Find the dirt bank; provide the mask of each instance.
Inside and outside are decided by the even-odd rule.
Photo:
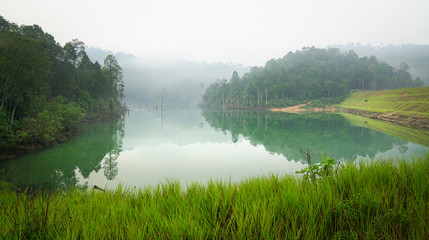
[[[337,107],[337,111],[348,113],[365,117],[378,120],[384,121],[403,126],[410,127],[418,128],[429,129],[429,118],[423,115],[417,114],[411,114],[407,115],[394,112],[381,113],[377,112],[373,112],[355,109],[345,108],[341,108]]]
[[[335,110],[336,109],[332,106],[325,106],[324,108],[316,107],[311,107],[303,108],[309,104],[311,104],[311,101],[306,104],[301,104],[284,108],[271,108],[270,111],[275,112],[297,113],[304,112],[312,111],[315,112],[334,112]]]

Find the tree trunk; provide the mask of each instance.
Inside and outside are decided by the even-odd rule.
[[[257,103],[259,107],[260,104],[260,92],[258,88],[257,93]]]
[[[14,107],[11,115],[11,118],[10,121],[11,119],[10,126],[12,128],[14,120],[15,111],[18,104],[17,102]]]
[[[265,93],[266,91],[265,97],[266,97],[265,101],[266,99],[265,104],[266,105],[268,105],[267,95],[267,87]]]
[[[3,99],[0,106],[0,111],[1,111],[3,107],[5,102],[7,99],[7,97],[3,98]]]
[[[225,103],[224,90],[223,85],[222,88],[222,103],[224,109],[225,107]]]

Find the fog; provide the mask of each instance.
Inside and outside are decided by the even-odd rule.
[[[115,53],[95,47],[88,46],[86,51],[91,59],[102,64],[105,57],[109,54],[115,55],[123,69],[123,77],[125,85],[125,92],[127,104],[131,107],[150,108],[191,108],[196,106],[200,103],[202,94],[209,85],[217,80],[225,79],[229,80],[235,70],[242,76],[249,71],[251,67],[233,63],[210,63],[185,60],[165,61],[153,58],[144,58],[133,55],[120,52]],[[342,51],[354,50],[360,57],[369,57],[373,55],[380,61],[386,62],[392,66],[397,67],[402,63],[407,63],[410,67],[409,71],[413,78],[420,78],[426,86],[429,85],[429,45],[422,45],[410,44],[377,46],[358,44],[360,43],[351,43],[342,45],[329,45],[325,48],[338,48]]]
[[[400,45],[386,45],[380,46],[364,45],[357,43],[351,43],[343,45],[332,45],[328,47],[340,48],[342,51],[346,51],[353,50],[361,57],[367,56],[365,57],[375,56],[381,61],[383,61],[396,68],[402,63],[406,63],[411,68],[407,71],[415,78],[419,77],[424,83],[427,87],[429,84],[429,45],[404,44]]]
[[[294,52],[303,48],[313,46],[321,48],[328,46],[338,46],[347,51],[350,42],[357,42],[364,46],[382,46],[408,44],[429,45],[429,22],[427,16],[429,1],[425,0],[352,0],[348,1],[338,0],[321,1],[317,0],[300,1],[296,0],[227,0],[141,1],[125,0],[121,1],[103,0],[86,1],[82,0],[68,1],[43,0],[39,1],[25,0],[0,0],[2,10],[0,14],[5,18],[20,25],[39,25],[62,45],[74,39],[82,41],[88,46],[95,46],[87,51],[93,60],[98,60],[101,64],[107,52],[114,53],[123,69],[127,100],[146,105],[172,105],[174,101],[177,106],[183,107],[197,104],[203,91],[209,84],[217,79],[229,79],[233,71],[237,71],[241,77],[250,68],[246,66],[262,66],[270,59],[283,57],[290,51]],[[375,55],[381,60],[395,66],[402,62],[407,62],[414,77],[420,77],[428,86],[429,82],[428,62],[413,58],[406,52],[393,52],[393,55],[378,51],[365,51],[361,49],[356,51],[360,57],[366,55]]]
[[[123,70],[123,77],[125,85],[125,94],[128,105],[136,107],[156,107],[171,108],[184,108],[195,107],[201,101],[201,96],[209,85],[217,79],[230,79],[234,71],[238,72],[240,76],[249,71],[250,67],[245,67],[241,64],[225,63],[214,63],[198,62],[186,60],[168,61],[163,61],[155,59],[141,58],[129,54],[119,53],[115,53],[92,47],[88,47],[86,51],[91,60],[103,63],[103,59],[109,54],[114,54],[117,58]]]
[[[427,16],[429,1],[425,0],[329,0],[325,1],[315,0],[195,0],[176,1],[172,0],[148,1],[79,0],[69,1],[45,0],[0,0],[1,15],[10,21],[27,25],[38,24],[47,32],[53,35],[61,45],[76,38],[88,45],[95,46],[115,52],[123,52],[144,58],[154,58],[171,61],[182,59],[199,62],[232,62],[250,66],[263,66],[268,59],[281,57],[290,51],[294,51],[307,46],[323,47],[330,44],[345,44],[352,42],[377,46],[383,44],[393,44],[397,45],[405,43],[429,44],[429,23]]]

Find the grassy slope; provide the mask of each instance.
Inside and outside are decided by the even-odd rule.
[[[345,99],[342,103],[338,105],[339,107],[355,109],[381,113],[392,112],[400,113],[404,115],[417,114],[429,117],[429,87],[422,87],[418,88],[407,88],[390,90],[386,90],[370,92],[359,92],[351,93],[349,97]]]
[[[105,193],[94,190],[88,192],[76,189],[51,195],[41,194],[34,196],[27,193],[16,193],[0,189],[0,238],[9,239],[159,239],[426,239],[429,234],[429,164],[427,155],[414,161],[376,161],[357,165],[353,163],[342,165],[334,176],[327,177],[316,184],[290,176],[247,179],[238,184],[210,182],[206,185],[192,184],[188,186],[187,191],[183,191],[177,183],[166,183],[151,189],[136,190],[119,188]]]

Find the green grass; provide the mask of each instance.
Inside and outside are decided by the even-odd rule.
[[[429,154],[411,161],[403,160],[375,160],[368,162],[342,164],[334,175],[314,183],[288,175],[281,177],[273,175],[268,177],[246,179],[237,184],[212,180],[205,184],[190,183],[184,191],[178,182],[168,182],[151,188],[137,189],[122,187],[106,191],[73,189],[65,192],[32,194],[13,191],[10,186],[3,184],[1,188],[0,201],[0,237],[7,239],[259,239],[429,239]]]
[[[349,108],[381,113],[392,112],[400,113],[405,115],[414,114],[421,114],[429,117],[429,87],[420,87],[418,88],[407,88],[390,90],[386,90],[370,92],[359,92],[351,93],[342,103],[338,105],[340,107]]]

